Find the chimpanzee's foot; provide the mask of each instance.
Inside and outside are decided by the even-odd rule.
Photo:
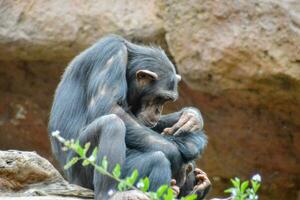
[[[199,168],[195,168],[194,173],[195,174],[197,183],[196,184],[193,189],[193,192],[191,193],[197,194],[198,198],[199,199],[203,199],[209,191],[211,187],[211,183],[206,173],[200,169]]]

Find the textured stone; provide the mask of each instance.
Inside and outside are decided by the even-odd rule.
[[[0,151],[0,196],[4,196],[19,197],[26,196],[30,197],[35,196],[59,196],[85,198],[93,198],[93,191],[74,185],[68,183],[50,163],[50,162],[36,154],[35,152],[26,152],[11,150],[8,151]],[[54,199],[57,197],[53,197]]]
[[[53,163],[54,161],[51,153],[50,144],[48,138],[47,129],[48,117],[55,89],[66,63],[32,62],[10,62],[0,61],[0,116],[0,150],[14,149],[32,151],[36,151]]]
[[[94,196],[93,191],[79,186],[68,183],[50,163],[50,162],[40,156],[34,152],[28,152],[12,150],[7,151],[0,151],[0,198],[8,200],[13,199],[28,200],[26,199],[47,200],[47,199],[60,200],[93,199]],[[139,192],[135,191],[127,191],[123,192],[117,192],[112,196],[111,200],[149,200],[146,196]]]
[[[262,199],[296,199],[299,192],[300,176],[300,52],[300,4],[298,0],[254,0],[250,1],[238,0],[221,1],[217,0],[206,1],[202,0],[182,1],[176,0],[154,1],[105,1],[16,1],[2,0],[0,6],[0,149],[35,150],[53,162],[47,135],[47,126],[48,116],[54,92],[64,68],[74,55],[107,33],[117,33],[135,41],[146,43],[153,42],[162,45],[169,52],[184,80],[181,84],[180,91],[181,96],[178,103],[169,105],[169,111],[177,110],[184,106],[195,106],[201,109],[205,122],[205,128],[210,141],[199,166],[207,171],[213,182],[212,196],[220,195],[229,184],[228,178],[238,176],[245,179],[259,172],[263,177]]]
[[[158,7],[155,0],[146,1],[132,0],[110,1],[111,0],[97,1],[49,1],[45,0],[37,1],[18,1],[4,0],[0,2],[0,60],[12,60],[16,59],[29,60],[52,60],[63,59],[68,60],[80,51],[100,38],[104,35],[111,33],[121,34],[129,38],[133,38],[137,40],[146,40],[153,41],[158,39],[163,32],[163,26]]]
[[[276,1],[270,0],[258,1],[226,1],[214,0],[210,1],[198,0],[190,1],[189,4],[178,0],[168,0],[165,4],[165,11],[164,18],[167,43],[170,51],[184,80],[194,90],[184,87],[182,96],[190,98],[187,102],[191,102],[202,110],[205,117],[206,127],[210,140],[202,165],[214,178],[214,184],[216,189],[230,177],[239,176],[246,178],[257,172],[261,173],[263,178],[263,197],[273,199],[294,199],[300,182],[300,159],[299,155],[300,111],[300,6],[300,1]]]

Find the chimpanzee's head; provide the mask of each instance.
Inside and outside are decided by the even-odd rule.
[[[137,117],[140,122],[149,127],[155,126],[159,119],[164,105],[167,101],[175,101],[178,97],[177,85],[181,78],[176,72],[175,68],[162,49],[158,48],[153,48],[134,45],[131,42],[128,46],[128,57],[127,80],[128,86],[127,101],[131,111]]]

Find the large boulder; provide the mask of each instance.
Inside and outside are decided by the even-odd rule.
[[[26,60],[46,60],[50,61],[61,60],[68,60],[84,48],[93,43],[104,35],[111,33],[121,34],[127,37],[145,41],[147,40],[152,41],[159,40],[163,35],[163,25],[160,15],[159,8],[154,0],[147,1],[131,0],[111,1],[107,0],[101,1],[49,1],[45,0],[39,1],[21,1],[17,3],[15,1],[5,0],[0,2],[0,60],[13,60],[17,59]]]
[[[48,196],[52,196],[52,199],[64,199],[61,197],[75,197],[74,199],[80,198],[89,199],[93,198],[93,191],[86,189],[76,185],[69,184],[50,163],[50,162],[40,156],[34,152],[26,152],[11,150],[7,151],[0,151],[0,193],[1,199],[5,197],[19,197]]]
[[[211,175],[215,176],[215,185],[230,177],[241,176],[248,179],[253,173],[262,173],[264,194],[273,199],[294,199],[299,188],[300,174],[300,138],[299,134],[300,119],[300,1],[275,1],[271,0],[237,1],[233,0],[225,1],[214,0],[210,1],[196,0],[188,3],[178,0],[166,0],[165,7],[164,20],[168,47],[184,80],[192,90],[185,87],[183,96],[188,96],[191,102],[200,107],[205,117],[207,133],[209,137],[208,151],[204,155],[203,166]]]
[[[11,200],[15,199],[22,200],[29,200],[33,199],[38,200],[73,200],[94,199],[94,193],[93,191],[67,182],[53,166],[50,162],[45,159],[34,152],[19,151],[13,150],[7,151],[0,151],[0,196],[2,200]],[[130,191],[120,192],[113,194],[110,200],[150,200],[147,196],[140,192],[133,190]]]

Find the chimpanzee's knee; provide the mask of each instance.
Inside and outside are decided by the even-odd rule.
[[[170,167],[170,163],[166,156],[165,155],[162,151],[156,151],[151,154],[151,157],[149,161],[151,163],[149,163],[152,168],[159,167]]]
[[[126,130],[124,122],[115,114],[110,114],[101,117],[97,119],[93,122],[94,126],[93,127],[94,131],[101,133],[101,137],[109,137],[112,139],[117,137],[120,138],[125,138],[125,132]]]
[[[109,164],[107,171],[112,172],[116,164],[123,166],[126,156],[126,151],[125,136],[126,130],[125,125],[121,119],[115,114],[112,114],[101,117],[101,122],[99,122],[100,128],[101,128],[100,133],[100,138],[98,146],[99,150],[97,156],[96,162],[99,166],[105,156]],[[111,178],[101,174],[94,170],[94,176],[93,180],[94,190],[96,195],[96,199],[107,199],[107,192],[111,189],[115,188],[117,184],[115,180]]]
[[[120,136],[121,133],[124,133],[124,134],[121,135],[125,135],[125,130],[126,130],[125,125],[122,119],[120,118],[115,114],[111,114],[109,115],[103,116],[103,129],[107,130],[107,129],[111,131],[110,133],[109,131],[110,136],[112,137],[116,135]],[[107,131],[103,131],[106,133],[107,133]]]
[[[162,151],[158,151],[157,152],[153,152],[151,157],[149,161],[149,166],[148,166],[151,170],[150,175],[149,173],[150,185],[149,190],[152,191],[156,191],[161,185],[166,184],[170,184],[171,178],[171,165],[169,161]]]

